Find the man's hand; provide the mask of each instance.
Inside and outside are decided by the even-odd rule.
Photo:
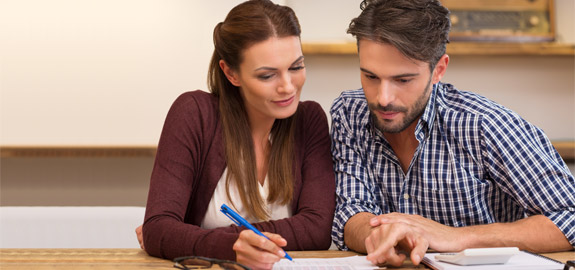
[[[573,246],[569,242],[563,233],[550,219],[543,215],[535,215],[512,222],[502,223],[495,223],[461,227],[450,227],[420,216],[397,213],[390,213],[371,218],[369,222],[371,226],[380,226],[384,224],[396,224],[400,223],[409,225],[417,232],[427,239],[430,244],[430,248],[434,249],[440,252],[452,252],[459,251],[469,248],[500,247],[505,247],[514,246],[520,249],[538,253],[562,251],[565,250],[573,250]]]
[[[462,237],[459,233],[462,229],[447,226],[421,216],[398,213],[390,213],[375,217],[370,220],[370,226],[375,227],[387,224],[404,224],[409,225],[409,227],[428,241],[430,248],[443,252],[446,251],[459,251],[465,248],[461,243],[464,242]]]
[[[379,224],[373,227],[371,233],[365,240],[365,244],[368,254],[366,258],[374,264],[379,265],[385,263],[394,266],[401,266],[406,258],[405,253],[409,254],[413,264],[418,265],[421,261],[430,243],[410,225],[403,223],[391,223],[389,224]]]
[[[145,250],[143,238],[142,225],[141,225],[135,229],[135,230],[139,244],[140,244],[141,249]]]
[[[234,243],[233,248],[236,253],[236,258],[237,262],[254,269],[272,269],[274,263],[278,261],[285,256],[285,252],[280,248],[287,245],[287,241],[279,235],[265,232],[264,233],[270,240],[256,234],[250,230],[245,230],[240,233],[238,240]]]

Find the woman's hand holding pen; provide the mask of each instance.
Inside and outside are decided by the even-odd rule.
[[[263,232],[270,240],[266,239],[250,230],[243,230],[240,234],[236,242],[234,243],[233,248],[236,253],[236,261],[253,269],[272,269],[273,265],[285,256],[285,253],[281,247],[287,246],[287,242],[284,238],[277,234]]]

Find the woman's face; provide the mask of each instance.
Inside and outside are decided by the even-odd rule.
[[[237,72],[232,72],[233,76],[228,76],[233,85],[239,86],[249,118],[251,124],[262,122],[263,123],[289,117],[295,113],[300,99],[301,90],[306,78],[306,74],[300,40],[298,36],[290,36],[281,38],[273,37],[253,45],[243,51],[243,60]]]

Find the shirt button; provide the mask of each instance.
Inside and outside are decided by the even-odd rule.
[[[410,198],[409,194],[405,193],[404,193],[403,197],[406,201],[407,200]]]

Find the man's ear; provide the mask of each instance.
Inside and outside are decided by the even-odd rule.
[[[437,63],[435,67],[432,80],[432,84],[435,84],[441,80],[445,73],[449,62],[449,56],[446,54],[444,54]]]
[[[240,82],[238,74],[234,70],[230,68],[224,60],[220,60],[219,63],[219,65],[221,69],[225,75],[228,80],[229,80],[231,84],[237,87],[240,87]]]

